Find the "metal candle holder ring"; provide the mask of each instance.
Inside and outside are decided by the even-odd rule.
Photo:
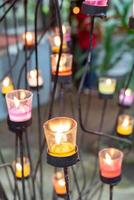
[[[108,6],[98,6],[90,5],[85,2],[83,2],[82,5],[82,13],[87,14],[91,16],[101,17],[105,17],[106,15],[106,13]]]

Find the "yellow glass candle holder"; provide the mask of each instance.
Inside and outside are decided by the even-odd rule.
[[[14,91],[14,87],[11,79],[8,75],[7,78],[6,76],[2,82],[1,88],[2,90],[2,94],[4,94],[4,95],[12,91],[13,89]]]
[[[57,195],[61,195],[62,197],[62,195],[66,195],[66,187],[65,180],[63,172],[59,171],[58,172],[57,171],[53,177],[53,183],[54,189]]]
[[[99,92],[100,94],[109,95],[113,95],[115,91],[116,87],[116,79],[110,78],[101,77],[100,79],[99,77],[99,82],[98,86]]]
[[[61,76],[68,76],[72,75],[72,64],[73,56],[70,54],[66,54],[64,52],[61,56],[59,69],[58,75]],[[58,59],[58,54],[52,54],[51,57],[52,75],[56,75],[56,70]]]
[[[22,167],[20,158],[17,159],[17,160],[13,162],[13,166],[15,173],[16,178],[21,179],[22,177]],[[30,176],[31,170],[29,160],[27,157],[23,157],[23,166],[24,174],[24,178],[26,178]]]
[[[71,118],[65,117],[58,117],[47,121],[47,122],[44,123],[44,130],[47,143],[48,147],[49,155],[56,157],[65,157],[73,155],[76,153],[76,136],[77,126],[77,122]]]
[[[117,128],[117,133],[124,136],[128,136],[132,134],[133,130],[134,120],[131,116],[123,114],[124,115],[120,115],[118,119]]]

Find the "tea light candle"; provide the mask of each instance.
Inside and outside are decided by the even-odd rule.
[[[131,106],[133,104],[134,100],[134,93],[131,89],[127,88],[129,89],[124,90],[126,89],[122,89],[120,90],[119,99],[119,104],[125,106]]]
[[[57,171],[53,177],[53,183],[54,189],[56,193],[56,194],[61,195],[66,195],[66,188],[65,179],[63,173],[60,171],[58,171],[58,173]]]
[[[34,46],[35,43],[34,38],[34,34],[31,32],[27,32],[25,35],[25,33],[22,35],[23,41],[26,47],[30,47]],[[26,45],[25,43],[26,41]]]
[[[107,6],[108,0],[85,0],[84,2],[90,5],[95,6]]]
[[[41,73],[39,70],[37,74],[37,71],[38,70],[35,69],[31,70],[29,73],[28,71],[27,77],[28,83],[30,87],[37,87],[37,75],[38,77],[38,86],[42,86],[43,84],[43,79],[41,75]]]
[[[4,94],[4,95],[8,93],[14,89],[14,87],[12,82],[10,78],[10,77],[7,76],[7,78],[6,76],[2,82],[2,94]]]
[[[100,174],[102,177],[110,179],[115,178],[121,176],[122,168],[123,152],[120,151],[120,150],[113,148],[106,148],[102,150],[99,153],[99,160]]]
[[[16,162],[15,160],[13,163],[13,169],[14,167],[16,177],[20,179],[22,178],[22,167],[20,158],[18,158]],[[25,178],[29,176],[30,176],[31,171],[30,166],[29,159],[27,157],[23,157],[23,168],[24,178]]]
[[[102,77],[104,78],[99,78],[99,92],[100,94],[109,95],[113,95],[115,91],[116,85],[116,79],[110,78],[106,78]]]
[[[134,122],[133,118],[128,115],[126,115],[122,114],[124,115],[120,115],[118,119],[117,129],[117,133],[121,135],[125,135],[124,136],[126,135],[130,135],[133,131],[133,123],[134,125],[133,121]]]
[[[71,54],[62,54],[61,57],[60,62],[59,66],[60,64],[58,75],[61,76],[68,76],[72,75],[72,60],[73,58]],[[55,75],[56,75],[56,70],[58,59],[58,54],[53,54],[52,53],[51,58],[52,74]]]
[[[70,118],[64,117],[58,117],[47,121],[44,125],[45,136],[47,141],[48,146],[49,154],[56,157],[64,157],[73,155],[76,151],[76,135],[77,125],[76,121]]]
[[[23,122],[31,119],[32,111],[32,99],[33,95],[30,91],[21,89],[19,90],[14,90],[6,94],[6,100],[8,111],[9,117],[11,121],[16,122]]]

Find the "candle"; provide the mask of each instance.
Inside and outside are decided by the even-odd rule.
[[[127,88],[129,89],[124,90],[126,89],[122,89],[120,90],[119,99],[119,104],[125,106],[131,106],[133,104],[134,100],[134,93],[131,89]]]
[[[23,122],[31,119],[32,111],[32,99],[33,95],[30,91],[21,89],[19,90],[13,90],[13,91],[6,94],[6,99],[8,111],[9,117],[11,121],[18,122]]]
[[[99,160],[100,174],[102,177],[110,179],[113,178],[119,177],[121,175],[122,167],[123,154],[120,150],[113,148],[106,148],[102,150],[99,153]]]
[[[71,54],[62,54],[61,57],[60,62],[59,66],[60,64],[58,75],[61,76],[68,76],[72,75],[72,60],[73,58]],[[51,58],[52,74],[54,75],[56,74],[56,70],[58,59],[58,54],[53,54],[52,53]]]
[[[35,42],[34,39],[35,41],[34,36],[35,35],[31,32],[27,32],[25,35],[25,32],[22,36],[24,44],[26,42],[25,46],[27,47],[31,47],[34,46]]]
[[[77,122],[74,120],[70,118],[64,117],[58,117],[47,121],[48,122],[44,123],[44,128],[45,136],[47,141],[49,153],[50,155],[58,157],[64,157],[73,155],[76,151],[76,138]]]
[[[16,177],[20,179],[22,178],[22,167],[20,158],[18,158],[16,162],[15,160],[13,163],[13,167],[15,172]],[[31,172],[29,160],[27,157],[23,157],[23,168],[24,178],[25,178],[29,176]]]
[[[121,135],[130,135],[133,131],[133,122],[134,122],[133,118],[128,115],[122,114],[124,115],[120,115],[118,119],[117,129],[117,133]]]
[[[60,48],[61,40],[59,35],[53,35],[55,36],[51,36],[50,41],[50,42],[52,49],[53,54],[54,53],[58,53]],[[62,49],[64,52],[67,51],[67,44],[65,38],[66,37],[64,37]]]
[[[66,188],[65,179],[63,173],[64,172],[59,171],[58,172],[57,171],[53,177],[53,183],[54,189],[56,193],[56,194],[61,195],[66,195]]]
[[[35,69],[31,70],[29,73],[28,71],[27,77],[28,83],[30,87],[37,87],[37,76],[38,74],[38,86],[42,86],[43,84],[43,79],[41,75],[41,73],[39,70],[37,74],[37,72],[37,71],[38,70]]]
[[[99,92],[100,94],[109,95],[113,95],[115,91],[116,87],[116,80],[112,78],[106,78],[102,77],[104,78],[99,78]]]
[[[7,76],[7,78],[6,76],[2,82],[2,94],[4,94],[4,95],[8,93],[14,89],[14,87],[12,82],[10,78],[10,77]]]
[[[87,4],[94,6],[107,6],[108,0],[85,0],[84,2]]]

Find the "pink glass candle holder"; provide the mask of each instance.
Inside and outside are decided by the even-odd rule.
[[[100,175],[102,179],[112,180],[113,179],[119,179],[121,178],[122,168],[123,152],[120,151],[120,150],[113,148],[104,148],[106,149],[102,149],[99,153],[99,163]]]
[[[18,90],[14,90],[7,94],[6,95],[6,100],[8,111],[9,117],[11,121],[16,122],[24,122],[30,120],[32,116],[32,100],[33,96],[32,92],[31,92],[27,90],[20,89]]]
[[[120,90],[119,99],[119,104],[125,106],[131,106],[133,104],[134,100],[134,92],[130,89],[128,88],[127,90],[123,89]]]
[[[87,4],[94,6],[107,6],[108,0],[85,0],[84,2]]]

